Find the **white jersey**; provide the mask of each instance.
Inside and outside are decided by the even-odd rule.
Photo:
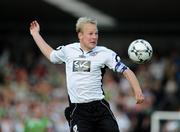
[[[53,50],[53,51],[50,56],[50,61],[54,63],[58,63],[60,64],[64,62],[66,66],[66,77],[68,94],[70,98],[71,103],[84,103],[102,99],[104,98],[104,94],[102,88],[102,77],[104,73],[103,69],[104,70],[106,66],[111,69],[117,72],[122,72],[128,68],[121,62],[119,57],[115,52],[111,50],[101,46],[97,46],[91,51],[86,53],[81,49],[80,44],[81,43],[74,43],[65,46],[61,46],[56,49],[58,50]]]

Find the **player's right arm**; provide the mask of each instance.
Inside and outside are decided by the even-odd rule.
[[[35,42],[43,54],[50,60],[50,55],[53,50],[53,48],[49,46],[46,42],[42,37],[40,34],[40,26],[37,21],[34,21],[30,23],[30,33],[32,36]]]

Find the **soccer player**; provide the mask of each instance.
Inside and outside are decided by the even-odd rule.
[[[79,41],[65,46],[60,46],[55,50],[48,45],[45,41],[40,34],[40,27],[37,21],[33,21],[30,25],[30,32],[34,40],[41,51],[52,63],[58,63],[60,64],[64,62],[66,67],[66,73],[67,89],[69,98],[70,106],[65,109],[65,115],[69,123],[70,129],[71,132],[117,132],[119,131],[117,123],[115,118],[109,106],[109,104],[104,98],[105,96],[102,87],[102,80],[106,66],[114,71],[124,75],[126,79],[130,82],[134,92],[135,98],[138,104],[140,104],[144,101],[144,97],[138,81],[135,75],[126,65],[122,63],[119,56],[113,51],[105,47],[101,46],[97,46],[98,38],[98,34],[97,23],[96,19],[91,18],[87,17],[80,17],[77,21],[76,26],[76,30]]]

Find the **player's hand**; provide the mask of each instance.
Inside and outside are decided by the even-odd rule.
[[[135,91],[136,104],[142,104],[144,101],[144,96],[142,92],[141,91],[137,91],[136,93]]]
[[[40,31],[40,27],[37,21],[35,20],[36,21],[32,21],[30,24],[30,31],[31,35],[36,34],[34,33],[39,33]]]

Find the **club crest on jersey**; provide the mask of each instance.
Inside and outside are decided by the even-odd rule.
[[[91,62],[86,60],[76,60],[74,61],[73,62],[73,72],[90,72],[90,68]]]
[[[93,52],[89,54],[91,55],[89,56],[96,56],[98,52]]]

